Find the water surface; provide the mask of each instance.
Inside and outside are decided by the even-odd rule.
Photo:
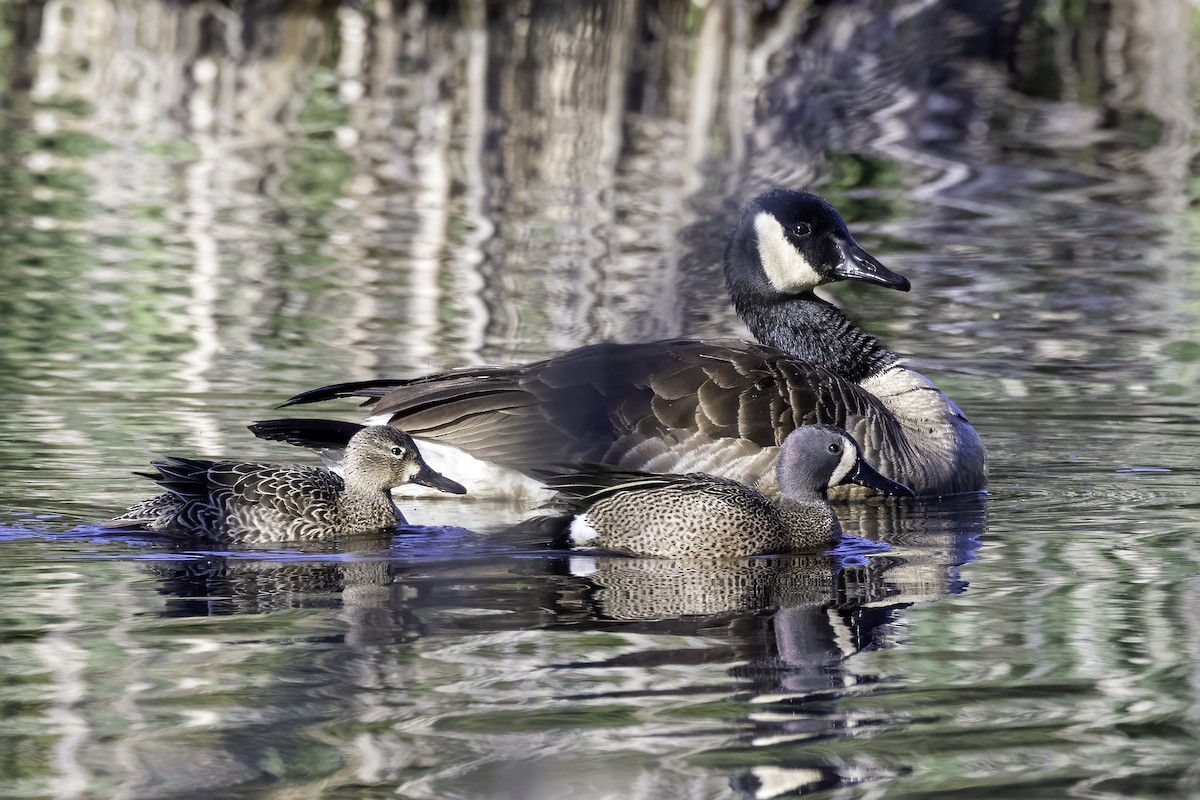
[[[1200,570],[1200,289],[1190,6],[1137,14],[1137,4],[915,4],[551,3],[373,4],[374,11],[316,3],[232,11],[213,4],[4,3],[4,103],[0,115],[0,636],[0,796],[36,798],[263,797],[559,798],[857,797],[1168,798],[1200,794],[1200,633],[1194,620]],[[495,531],[512,509],[467,497],[414,505],[411,518],[428,526],[318,549],[216,551],[103,532],[94,525],[150,491],[131,471],[164,454],[305,459],[244,431],[292,393],[326,383],[532,358],[595,341],[741,334],[719,281],[722,246],[743,200],[770,183],[815,187],[838,207],[866,248],[914,282],[911,294],[840,285],[829,294],[948,393],[968,413],[988,447],[992,486],[985,497],[840,509],[848,537],[833,553],[707,565],[558,554]]]

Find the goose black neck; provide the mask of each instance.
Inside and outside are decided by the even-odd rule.
[[[881,345],[876,339],[849,320],[839,309],[810,293],[784,298],[760,298],[756,301],[734,304],[739,315],[758,342],[775,347],[803,360],[829,370],[852,382],[857,383],[888,368],[898,360],[898,356]]]

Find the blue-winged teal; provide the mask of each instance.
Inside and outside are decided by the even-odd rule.
[[[746,208],[726,250],[724,275],[735,309],[760,343],[685,340],[588,346],[525,366],[464,368],[408,380],[381,380],[334,385],[296,395],[290,405],[359,396],[372,407],[369,423],[399,426],[416,436],[433,465],[463,479],[476,492],[468,467],[441,460],[447,450],[526,477],[547,463],[600,462],[643,472],[706,472],[744,482],[765,476],[761,489],[776,497],[772,468],[781,441],[795,427],[822,421],[846,429],[884,474],[927,496],[980,490],[986,486],[985,453],[978,436],[962,412],[931,383],[812,291],[821,284],[850,279],[906,291],[910,283],[864,252],[833,208],[811,193],[778,189],[756,197]],[[312,431],[305,421],[277,420],[260,429],[260,435],[308,444]],[[508,491],[514,483],[489,477],[477,486],[480,492]]]
[[[369,532],[404,523],[404,517],[391,499],[390,489],[410,482],[461,495],[465,488],[431,469],[425,462],[411,437],[398,429],[382,426],[359,427],[345,447],[344,478],[325,469],[298,465],[276,465],[230,461],[208,461],[173,457],[153,464],[158,473],[142,473],[156,481],[166,493],[133,506],[112,523],[119,526],[136,526],[220,542],[253,544],[290,540],[323,540]]]
[[[912,495],[911,489],[884,478],[865,460],[853,439],[840,429],[826,425],[808,425],[795,430],[783,441],[775,469],[781,497],[777,503],[755,490],[731,480],[704,474],[656,475],[607,470],[549,477],[545,483],[560,492],[560,501],[576,514],[569,530],[570,543],[577,547],[591,547],[632,555],[671,558],[729,558],[771,553],[801,552],[830,547],[840,534],[839,523],[825,496],[830,487],[852,482],[889,494]]]

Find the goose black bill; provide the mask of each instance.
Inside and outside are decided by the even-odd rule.
[[[879,285],[905,292],[909,291],[911,284],[907,278],[889,269],[868,253],[852,239],[838,242],[842,257],[840,263],[833,269],[834,274],[843,279],[856,280]]]

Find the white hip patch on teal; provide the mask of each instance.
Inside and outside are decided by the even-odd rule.
[[[787,240],[781,223],[770,213],[760,211],[754,221],[760,259],[767,277],[775,290],[783,294],[792,294],[811,290],[823,282],[821,277],[804,256]]]
[[[594,529],[588,519],[586,514],[579,514],[573,520],[569,529],[569,540],[573,547],[589,547],[592,542],[599,538],[600,533]]]

